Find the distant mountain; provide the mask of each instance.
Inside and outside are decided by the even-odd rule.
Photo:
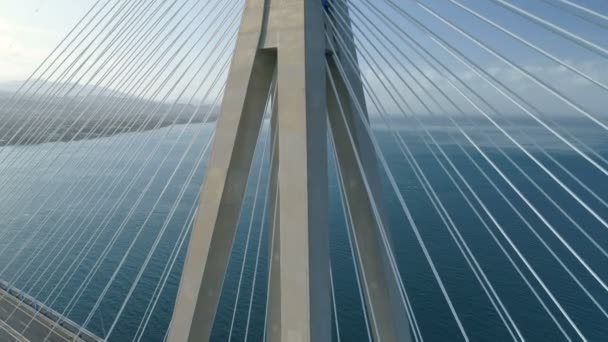
[[[161,103],[145,99],[127,96],[121,93],[104,93],[102,89],[90,86],[67,84],[66,86],[75,89],[67,95],[47,97],[42,95],[53,86],[64,85],[42,81],[40,95],[19,97],[9,101],[17,89],[21,86],[22,82],[2,82],[0,87],[0,145],[35,144],[42,142],[79,140],[112,135],[139,130],[150,130],[176,124],[186,124],[192,116],[195,123],[202,121],[211,108],[205,105],[199,106],[171,102]],[[24,123],[29,125],[33,122],[38,122],[43,117],[44,126],[33,125],[40,129],[19,129]],[[208,121],[214,121],[218,113],[214,109]],[[41,129],[47,132],[44,136],[36,135]]]
[[[113,97],[129,97],[126,94],[101,87],[97,87],[92,85],[83,85],[75,83],[62,83],[42,80],[37,82],[31,81],[26,84],[21,90],[23,91],[28,90],[28,94],[34,93],[39,96],[50,95],[52,94],[59,97],[69,96],[70,97],[107,97],[111,95]],[[2,97],[12,96],[16,92],[24,85],[25,81],[6,81],[4,82],[0,82],[0,92]]]
[[[23,83],[23,81],[3,81],[5,82],[0,82],[0,94],[2,93],[9,94],[15,92]]]

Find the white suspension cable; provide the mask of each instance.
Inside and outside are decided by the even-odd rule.
[[[83,323],[82,328],[86,328],[86,326],[89,322],[103,298],[107,292],[111,284],[124,263],[128,255],[132,249],[136,241],[141,234],[143,228],[149,220],[152,212],[151,211],[144,223],[138,230],[122,258],[118,266],[113,273],[109,281],[102,292],[86,319],[84,325]],[[122,231],[131,217],[133,216],[136,207],[138,207],[153,181],[159,175],[160,168],[158,168],[145,187],[144,190],[137,199],[129,212],[121,224],[117,231]],[[167,159],[170,152],[164,156],[161,166]],[[169,183],[167,183],[161,193],[163,193],[167,190]],[[160,196],[155,203],[154,208],[159,204]],[[239,11],[236,17],[235,15],[233,20],[237,18]],[[151,155],[155,154],[154,150]],[[175,145],[173,145],[171,149],[172,150]],[[106,252],[110,250],[107,248]],[[174,176],[175,172],[171,175]],[[183,133],[183,129],[180,135]]]
[[[429,36],[430,39],[436,43],[443,49],[463,64],[478,76],[480,77],[507,99],[519,108],[542,126],[575,151],[582,157],[603,173],[608,175],[608,173],[604,168],[559,134],[553,129],[535,115],[527,108],[520,103],[521,102],[530,105],[518,95],[509,90],[508,93],[495,84],[500,84],[503,88],[508,89],[503,83],[488,73],[456,49],[446,41],[437,35],[425,25],[395,4],[392,0],[383,0],[394,8],[407,19]],[[491,50],[493,55],[501,60],[502,56],[486,46],[482,42],[477,43],[473,37],[469,38],[478,45],[485,49]],[[520,68],[518,70],[523,73],[528,77],[534,77],[524,70]],[[517,66],[510,64],[505,60],[502,61],[516,68]],[[468,38],[464,32],[462,34]],[[366,4],[370,1],[365,0]],[[514,98],[518,99],[517,102]]]
[[[39,107],[46,103],[53,103],[48,101],[54,97],[58,97],[60,93],[65,91],[65,95],[70,93],[82,79],[92,66],[73,82],[76,76],[82,69],[93,55],[92,51],[79,66],[72,73],[66,81],[60,78],[54,83],[59,85],[57,88],[46,92],[41,101],[28,113],[32,114],[38,112],[40,115],[52,113],[47,109],[44,110]],[[123,10],[127,3],[124,4],[117,12],[110,22],[106,23],[98,35],[106,29],[115,18],[117,21],[106,36],[102,40],[99,44],[101,45],[110,39],[109,46],[100,53],[95,60],[98,61],[105,54],[116,39],[119,39],[120,35],[127,26],[120,29],[123,20],[136,12],[141,4],[143,4],[142,0],[137,0],[120,18],[116,18],[118,14]],[[38,124],[28,123],[26,120],[17,131],[12,135],[17,138],[21,132],[26,129],[25,134],[22,134],[16,143],[17,145],[23,142],[27,133],[33,130],[38,131],[41,127],[45,127],[44,123],[44,119],[37,120]],[[75,59],[62,74],[62,78],[76,63]],[[94,39],[85,47],[84,51],[88,50],[96,40]],[[111,38],[117,29],[119,33]],[[6,159],[5,155],[2,162]],[[46,125],[47,128],[52,125]],[[8,141],[11,142],[12,138]]]
[[[430,255],[421,237],[411,214],[399,190],[395,180],[384,158],[382,151],[378,147],[376,141],[368,124],[363,117],[363,124],[382,165],[389,178],[391,185],[395,191],[401,206],[409,222],[413,229],[418,242],[422,249],[426,259],[429,264],[453,316],[465,340],[468,341],[468,336],[454,307],[449,296],[437,271]],[[380,230],[384,244],[389,256],[394,272],[399,275],[391,249],[390,245],[384,231],[384,226]],[[347,80],[346,74],[341,67],[340,63],[336,63],[340,72],[344,77],[349,92],[354,101],[360,116],[362,111],[351,87]],[[363,176],[369,195],[373,197],[367,183],[366,177]],[[357,158],[360,170],[364,172],[357,154],[354,154]],[[332,87],[336,87],[331,76],[329,81],[332,81]],[[332,42],[329,40],[330,47],[335,50]],[[349,136],[352,144],[355,144],[350,133]],[[382,225],[380,221],[377,216],[378,225]],[[374,209],[375,215],[378,216],[377,210]],[[400,279],[400,275],[396,278]]]
[[[532,22],[536,23],[557,34],[575,43],[580,46],[598,54],[603,57],[608,58],[608,49],[603,47],[565,29],[562,27],[529,12],[507,1],[501,0],[490,0],[493,2],[503,7],[528,19]]]
[[[42,168],[40,164],[48,158],[40,158],[27,172],[23,172],[22,179],[24,180],[32,177],[33,173]],[[10,213],[9,211],[19,207],[21,198],[27,194],[31,193],[31,184],[29,190],[20,190],[21,195],[18,199],[13,201],[13,205],[6,215],[15,217],[18,215]],[[47,171],[51,166],[62,154],[62,152],[68,149],[68,144],[63,144],[60,148],[61,152],[56,154],[54,159],[49,157],[52,161],[45,167]],[[52,177],[49,177],[49,181],[43,186],[38,189],[38,193],[43,193],[49,183],[51,183],[51,179],[61,171],[65,165],[65,163],[54,172]],[[89,132],[85,138],[92,136],[105,119],[99,118],[98,122],[94,126]],[[79,135],[94,115],[91,115],[89,119],[70,140],[68,143],[74,141]],[[74,124],[61,136],[60,140],[62,141],[67,131],[71,130]],[[86,109],[81,112],[79,118],[75,122],[86,112]],[[116,120],[117,115],[114,115],[114,118],[110,119],[111,122]],[[107,112],[105,117],[110,117],[113,115]],[[40,150],[44,147],[40,146],[39,148],[35,148],[32,150]],[[30,153],[30,159],[36,154]],[[15,191],[19,190],[19,187],[12,190]],[[33,195],[32,199],[39,197]],[[107,128],[109,129],[112,124],[109,124]],[[10,177],[6,182],[11,182]],[[43,173],[48,174],[45,170]],[[86,108],[88,109],[92,103]],[[108,131],[105,128],[104,131]],[[84,101],[84,99],[80,102]]]
[[[141,341],[154,311],[164,289],[171,274],[179,253],[183,251],[183,247],[190,233],[193,222],[198,211],[197,210],[199,197],[197,196],[194,201],[186,220],[180,231],[180,235],[177,239],[169,258],[165,266],[153,293],[150,301],[139,324],[135,335],[132,341]]]
[[[268,316],[268,311],[270,296],[270,288],[272,273],[272,267],[274,255],[274,243],[275,235],[277,228],[276,222],[277,220],[277,208],[279,196],[279,191],[278,184],[275,188],[274,200],[273,209],[273,224],[269,232],[270,236],[270,242],[269,265],[268,271],[267,292],[267,296],[265,309],[264,314],[264,323],[263,325],[264,329],[262,341],[264,342],[268,341],[266,337],[268,328],[267,324]],[[280,167],[280,165],[276,168]]]
[[[107,226],[107,222],[106,224],[105,226]],[[210,113],[209,111],[208,116]],[[55,285],[57,286],[60,284]],[[128,189],[130,187],[129,185]],[[123,199],[125,198],[123,197],[122,197]],[[108,218],[107,216],[106,219]],[[102,224],[103,226],[103,221]],[[136,176],[135,178],[137,178]],[[133,184],[132,182],[131,184]],[[116,209],[115,207],[114,209]],[[106,222],[108,221],[104,221]],[[117,204],[118,206],[118,203]]]
[[[553,204],[572,222],[573,222],[578,229],[582,233],[597,247],[603,252],[605,253],[601,247],[596,241],[589,237],[589,236],[577,223],[573,221],[569,215],[560,207],[541,189],[540,190],[547,198]],[[583,291],[588,294],[593,301],[597,303],[593,297],[589,295],[589,293],[572,274],[568,269],[566,269],[567,271],[579,285]],[[514,162],[507,156],[506,156],[504,152],[498,146],[496,147],[500,149],[501,153],[507,157],[509,161]],[[532,181],[534,185],[538,188],[538,187],[534,181],[529,178],[530,177],[524,174],[528,180]],[[389,78],[385,75],[384,79],[388,80],[388,82],[392,84],[392,83]],[[603,312],[605,311],[598,304],[598,308]],[[488,138],[488,140],[492,141],[492,145],[496,146],[494,142],[493,142],[491,138]],[[392,65],[385,60],[385,61],[392,69]],[[394,100],[397,105],[399,105],[396,101],[393,96],[393,102]],[[370,40],[371,46],[376,46],[371,42]],[[393,67],[393,72],[397,73],[397,72]],[[384,82],[383,81],[380,77],[379,80],[380,82]],[[519,169],[519,168],[520,167],[515,164],[514,165]],[[353,63],[352,60],[352,55],[351,58],[351,64]],[[407,68],[403,67],[404,70],[407,70]],[[381,116],[382,114],[382,110],[380,110]],[[562,262],[556,257],[560,263]],[[396,88],[393,84],[393,88],[396,89]],[[418,96],[417,98],[421,101],[421,100]],[[492,108],[492,107],[489,103],[488,105]],[[415,120],[416,119],[418,118],[414,116]],[[425,127],[425,131],[429,134],[426,130],[426,128]],[[549,251],[553,254],[552,250]],[[376,67],[379,68],[377,65],[376,63]],[[366,59],[366,61],[370,61],[368,60]],[[428,108],[427,106],[427,110],[429,110]],[[377,52],[379,52],[378,49]],[[380,52],[379,55],[381,55]],[[403,112],[403,110],[400,111]],[[532,229],[531,226],[530,229]]]
[[[170,211],[164,221],[163,225],[157,234],[153,244],[148,253],[124,300],[110,328],[104,338],[104,342],[108,340],[115,328],[117,323],[129,300],[133,294],[158,245],[161,240],[181,201],[196,172],[199,168],[206,155],[215,135],[215,130],[211,135],[191,170],[187,179],[183,184],[179,193]],[[182,155],[175,169],[167,182],[168,186],[196,141],[197,136],[194,135],[189,144],[186,150]],[[157,198],[159,203],[165,191]],[[155,208],[150,211],[149,218],[155,210]],[[91,312],[91,317],[95,310],[95,307]],[[148,221],[147,219],[142,226],[143,227]],[[135,236],[133,243],[137,238]],[[125,258],[128,253],[125,253]]]
[[[53,179],[68,165],[78,167],[80,172],[82,170],[79,168],[80,162],[78,162],[74,165],[68,163],[69,159],[65,159],[62,165],[52,173],[45,184],[39,187],[36,195],[32,196],[32,200],[39,197],[43,193],[45,192],[47,187],[53,183]],[[107,116],[113,115],[110,121],[102,131],[101,136],[108,133],[115,125],[117,126],[110,135],[117,134],[122,126],[125,125],[125,120],[130,116],[126,115],[120,124],[116,124],[116,122],[119,118],[118,114],[122,111],[117,110]],[[15,199],[13,209],[18,208],[18,204],[20,204],[22,198],[31,191],[33,184],[26,190],[21,190],[21,195],[16,201]],[[69,143],[74,141],[75,137],[79,135],[82,129],[82,127],[67,144],[63,145],[60,152],[56,154],[54,161],[58,159],[67,148]],[[84,139],[87,139],[93,136],[98,127],[105,121],[100,119],[97,124],[93,127]],[[142,114],[144,116],[143,111],[139,111],[138,115],[133,115],[132,124],[128,124],[129,129],[134,125]],[[24,173],[26,177],[32,177],[33,170],[38,169],[38,164],[34,167],[31,167],[29,171]],[[39,211],[43,209],[50,198],[48,198],[43,204],[39,206],[37,212],[30,216],[34,217]],[[18,217],[18,214],[9,212],[4,215],[11,216],[15,219]],[[42,170],[45,175],[46,174],[52,163],[46,166],[46,170]],[[82,153],[81,161],[85,160],[87,153]],[[82,146],[82,143],[75,151],[74,153],[79,153]],[[101,108],[98,109],[91,117],[96,116]],[[98,143],[96,143],[89,147],[92,149],[96,147]],[[125,103],[129,99],[124,99],[121,103]],[[137,103],[144,102],[140,98]],[[94,165],[90,165],[89,169],[93,169]],[[13,224],[14,220],[9,224]],[[121,109],[125,106],[120,106]],[[35,155],[35,152],[30,154]],[[130,110],[126,111],[130,113]],[[145,121],[149,123],[149,120]],[[148,125],[146,124],[142,125],[143,126]],[[39,149],[35,149],[37,152]],[[45,158],[40,159],[44,160]]]
[[[465,200],[469,206],[474,212],[476,216],[482,223],[487,232],[489,233],[502,252],[506,257],[533,294],[567,340],[572,341],[560,323],[555,317],[528,279],[514,261],[500,241],[492,231],[486,221],[475,207],[470,201],[468,197],[447,169],[444,164],[424,139],[426,146],[440,166]],[[445,152],[439,147],[440,145],[431,134],[430,138],[441,154],[446,160],[452,169],[463,183],[492,222],[494,226],[498,228],[502,235],[506,237],[502,227],[487,208],[483,202],[478,196],[472,187],[464,177]],[[525,258],[520,254],[518,250],[508,237],[506,239],[512,248],[528,268],[530,267]],[[555,300],[550,292],[549,295],[553,301]],[[531,274],[535,275],[535,272],[532,270]],[[541,286],[544,284],[540,280]],[[547,290],[543,287],[545,291]]]
[[[486,23],[506,34],[512,38],[536,51],[560,65],[564,67],[592,83],[605,90],[608,90],[608,85],[596,79],[579,69],[564,61],[522,37],[514,33],[510,30],[498,24],[485,16],[456,0],[447,0],[455,5]]]
[[[330,280],[331,294],[332,304],[334,323],[336,328],[336,332],[337,342],[341,342],[341,338],[339,324],[337,309],[336,303],[335,292],[333,276],[333,271],[330,265]]]
[[[385,14],[379,11],[375,4],[365,1],[362,3],[367,6],[382,19],[391,24],[389,27],[395,34],[405,36],[408,40],[403,41],[410,49],[422,58],[426,58],[416,51],[419,49],[425,52],[431,60],[440,65],[455,79],[460,79],[455,74],[432,54],[431,54],[405,31],[398,26],[393,20]],[[468,60],[469,64],[464,64],[475,73],[486,81],[493,87],[515,104],[526,113],[546,128],[568,146],[569,142],[561,137],[558,133],[554,131],[542,121],[538,121],[529,110],[521,105],[506,94],[489,80],[490,79],[503,87],[508,89],[505,85],[491,75],[487,74],[484,70],[478,67],[481,73],[485,73],[485,77],[472,67],[473,62]],[[433,84],[432,80],[421,70],[416,65],[410,58],[402,52],[400,47],[396,46],[390,39],[389,41],[398,52],[421,74],[429,84]],[[463,112],[458,105],[451,100],[440,88],[435,87],[448,101],[455,108],[461,112]],[[512,93],[513,96],[533,109],[537,112],[540,113],[534,106],[528,103],[516,94]],[[590,148],[563,129],[568,136],[589,150]],[[590,151],[594,156],[608,164],[605,160],[594,151]],[[362,13],[355,4],[351,3],[351,7],[357,12]],[[475,93],[466,83],[462,83],[468,90]],[[554,120],[547,116],[546,120],[555,124]],[[579,153],[582,153],[576,147],[572,148]],[[466,55],[462,57],[466,60]],[[426,88],[420,86],[423,90]],[[405,69],[406,73],[409,70]]]
[[[332,134],[328,134],[334,160],[338,183],[338,187],[345,225],[346,230],[352,257],[360,300],[363,313],[368,341],[373,341],[372,334],[370,327],[374,326],[374,331],[378,330],[376,318],[373,311],[370,312],[367,308],[367,304],[366,297],[371,302],[371,298],[366,277],[365,270],[359,267],[361,259],[360,250],[357,239],[352,237],[352,215],[345,191],[345,185],[341,170],[338,163],[338,157],[337,150],[335,146],[335,142]],[[332,124],[328,121],[328,127]],[[365,296],[362,294],[365,290]]]
[[[54,64],[58,66],[45,79],[51,79],[55,72],[68,60],[66,56],[63,61],[58,63],[59,58],[65,54],[69,47],[75,45],[71,52],[66,55],[73,56],[76,52],[77,47],[89,37],[95,27],[99,25],[105,19],[120,0],[104,15],[100,18],[98,23],[93,26],[93,22],[100,14],[113,0],[107,0],[106,4],[102,6],[84,26],[80,30],[74,37],[62,50],[54,59],[48,67],[35,79],[31,81],[38,70],[40,70],[53,53],[62,45],[66,38],[72,34],[74,30],[88,15],[91,12],[89,11],[58,45],[45,59],[11,97],[7,102],[3,103],[0,108],[0,112],[4,112],[9,103],[22,102],[23,107],[26,102],[24,98],[27,93],[41,80]],[[11,120],[10,119],[14,119],[16,114],[23,108],[19,107],[12,110],[13,114],[9,120],[5,121],[0,128],[1,132]],[[82,38],[80,43],[74,44],[78,38],[86,28],[93,28]],[[42,88],[42,83],[29,97],[30,100]],[[23,87],[29,83],[30,85],[26,91],[22,93]],[[9,130],[2,136],[1,140],[5,140]],[[82,53],[77,56],[76,61],[81,57]],[[20,97],[16,98],[18,93]],[[92,10],[96,5],[91,8]]]
[[[427,179],[401,135],[395,132],[391,118],[387,120],[386,109],[379,103],[378,98],[374,91],[370,88],[365,79],[364,80],[366,90],[370,93],[372,100],[375,104],[386,126],[392,134],[404,157],[410,165],[427,196],[428,196],[451,236],[488,297],[514,340],[518,340],[517,339],[511,329],[510,323],[515,329],[520,339],[523,340],[523,337],[489,281],[466,243],[460,234],[449,214],[439,199],[437,194]],[[353,56],[346,51],[351,66],[354,66]],[[369,59],[365,56],[370,54],[364,47],[362,50],[366,50],[366,54],[361,56],[369,63]],[[431,111],[421,99],[409,88],[426,108],[430,112]],[[493,294],[502,308],[500,310],[492,296]],[[377,78],[387,90],[388,90],[381,77]],[[502,312],[503,310],[509,320],[507,324]],[[368,43],[375,48],[375,44],[368,39]],[[383,73],[385,79],[392,83],[385,73]],[[491,295],[486,287],[486,283],[493,293]],[[394,104],[400,105],[393,96]],[[457,239],[452,230],[456,232],[460,240]],[[483,280],[479,277],[478,271],[483,276]],[[415,115],[412,115],[416,120],[420,124]],[[400,113],[406,113],[401,108]],[[460,244],[464,245],[466,252]],[[387,65],[391,65],[386,59]],[[470,259],[473,259],[474,267]],[[449,222],[446,222],[446,217]],[[442,209],[440,210],[437,205]]]
[[[157,57],[157,62],[160,62],[161,58],[162,58],[169,52],[169,48],[167,48],[162,55],[158,58]],[[165,70],[168,65],[168,63],[165,63],[165,64],[157,74],[159,76],[162,71]],[[129,109],[125,110],[128,112],[132,110],[130,107]],[[155,94],[157,94],[159,90],[160,92],[160,86],[158,90]],[[152,85],[152,81],[148,84],[151,86]],[[174,27],[174,28],[175,29],[177,26]],[[136,84],[140,82],[135,83]],[[182,33],[184,32],[183,30]],[[116,111],[119,112],[121,111]],[[134,77],[133,78],[134,80]]]
[[[608,16],[600,13],[596,11],[582,5],[569,0],[554,0],[568,5],[586,13],[606,21],[608,21]]]
[[[133,28],[138,27],[138,32],[129,38],[136,41],[129,53],[125,54],[118,58],[115,57],[120,51],[120,47],[114,50],[109,59],[103,62],[101,67],[99,67],[97,71],[101,70],[106,66],[108,62],[114,58],[117,58],[110,67],[90,91],[82,97],[80,101],[66,117],[63,122],[56,128],[52,134],[48,134],[48,130],[53,125],[47,125],[47,129],[40,134],[41,137],[48,136],[42,140],[36,140],[32,142],[42,149],[41,143],[50,142],[52,138],[59,133],[59,128],[66,122],[65,120],[73,115],[79,106],[84,102],[87,97],[92,96],[95,88],[101,86],[102,82],[109,76],[112,71],[117,71],[111,80],[106,85],[101,88],[99,95],[105,95],[105,93],[121,74],[126,74],[133,73],[131,77],[125,79],[130,79],[132,85],[135,78],[135,72],[130,70],[140,70],[145,66],[140,62],[145,52],[149,51],[149,45],[144,49],[138,48],[145,42],[145,38],[138,39],[137,35],[153,17],[154,13],[152,16],[147,17],[145,22],[141,25],[133,26]],[[67,134],[75,128],[75,125],[89,109],[94,105],[91,101],[84,110],[82,110],[78,116],[57,140],[62,142]],[[97,117],[97,113],[104,108],[99,106],[96,112],[87,119],[68,142],[69,143],[76,139],[82,131],[90,122],[93,118]],[[174,1],[146,32],[145,36],[149,37],[154,27],[158,26],[162,18],[168,14],[169,9],[175,5],[177,1]],[[119,95],[118,90],[126,83],[124,81],[114,90],[110,92],[109,96],[112,97]],[[139,52],[134,56],[137,56],[136,63],[127,64],[122,62],[132,57],[135,52]],[[121,43],[121,47],[130,41],[124,39]],[[84,86],[76,95],[78,97],[85,88]],[[47,170],[52,165],[55,159],[47,166]],[[102,124],[103,120],[98,120],[97,125]],[[91,129],[90,133],[96,132],[95,129]],[[60,155],[67,146],[57,154]],[[32,170],[38,169],[37,164]],[[173,20],[176,12],[169,21]],[[168,21],[164,27],[166,27],[169,23]],[[53,112],[49,108],[48,112]],[[27,179],[25,174],[23,179]],[[124,67],[125,71],[120,69]],[[152,36],[156,39],[158,37]]]
[[[603,308],[601,308],[593,296],[591,296],[587,290],[581,284],[576,277],[573,276],[571,272],[567,269],[566,270],[573,279],[581,288],[596,305],[600,310],[600,311],[604,312]],[[561,260],[558,259],[560,258],[557,258],[559,263],[561,264]],[[544,243],[540,237],[538,238]],[[554,257],[556,257],[554,253],[553,252]],[[565,266],[562,265],[565,269]],[[532,232],[535,233],[537,232]]]
[[[169,111],[167,111],[163,117],[159,122],[159,123],[165,120],[166,115],[168,115]],[[179,84],[179,80],[178,82],[176,82],[174,87],[178,85]],[[165,101],[168,96],[169,95],[168,93],[165,97]],[[178,116],[176,116],[174,120],[175,121],[177,120]],[[197,74],[201,72],[200,68],[199,70],[197,73]],[[161,105],[157,106],[157,109],[161,107],[159,106]],[[204,64],[204,62],[201,66],[201,69]],[[13,261],[16,257],[16,254],[13,259]],[[177,66],[176,67],[173,72],[176,70]],[[170,76],[166,79],[168,80],[170,77]],[[43,206],[39,207],[41,208],[45,207]],[[202,52],[204,50],[201,50],[201,54]],[[33,215],[32,218],[34,217]],[[25,243],[24,246],[25,248]],[[208,58],[207,59],[208,61]],[[181,62],[180,63],[181,65]],[[163,101],[164,103],[164,100]],[[33,236],[32,237],[33,239]],[[6,270],[6,267],[5,268]]]
[[[108,244],[91,272],[87,275],[87,279],[79,288],[75,293],[73,297],[70,302],[66,308],[67,314],[68,315],[74,307],[75,301],[77,301],[83,293],[86,284],[90,283],[93,272],[100,266],[100,262],[109,251],[109,248],[114,244],[119,233],[124,229],[125,225],[123,220],[123,223],[119,229],[116,232],[112,238],[110,244]],[[124,196],[122,199],[117,202],[112,211],[115,211],[118,207],[124,200]],[[129,188],[134,184],[134,180],[136,180],[143,169],[142,167],[138,174],[127,188]],[[103,225],[102,230],[106,228],[109,222],[107,215],[104,221],[107,222]],[[149,157],[143,165],[147,165],[151,159]],[[129,217],[133,214],[134,207],[130,210]],[[141,203],[141,195],[139,201]],[[158,149],[159,145],[158,146],[154,149]],[[154,154],[154,151],[150,156]],[[149,189],[149,186],[145,187]]]
[[[197,113],[196,112],[192,114],[189,120],[190,124],[192,120],[196,115]],[[209,110],[209,111],[206,115],[204,121],[206,121],[209,117],[211,113],[211,110]],[[61,281],[55,285],[55,287],[49,296],[53,294],[54,290],[60,285]],[[139,177],[135,177],[133,180],[133,182],[126,188],[130,188],[134,183],[134,181]],[[187,126],[188,125],[184,126],[181,132],[182,135],[184,131]],[[212,87],[213,87],[219,78],[215,78],[217,79],[213,82]],[[65,254],[64,255],[64,260],[69,254],[67,253]],[[195,98],[194,97],[198,91],[192,95],[192,98]],[[209,93],[209,90],[204,98],[205,99]],[[227,62],[224,66],[224,70],[227,66]],[[77,257],[76,259],[74,259],[72,264],[78,259]],[[124,170],[128,170],[131,168],[129,167],[128,167]],[[219,96],[218,94],[218,99],[216,99],[216,104],[219,98]],[[219,76],[218,77],[223,74],[221,73],[217,75]],[[116,182],[116,185],[120,184],[118,183],[120,182]],[[47,282],[51,279],[49,278],[48,277]],[[195,74],[199,74],[197,73],[200,72],[200,68],[199,71]],[[81,259],[80,260],[81,263],[83,259],[85,258]],[[105,228],[107,225],[107,224],[103,227]],[[86,229],[83,229],[83,231],[86,231]],[[70,268],[71,267],[68,267],[68,271]],[[128,190],[125,192],[128,193]],[[67,282],[63,285],[67,284]],[[145,143],[144,145],[141,146],[145,146]],[[98,238],[99,236],[95,237]],[[203,84],[202,82],[201,85]],[[200,90],[200,85],[199,88]],[[165,136],[166,138],[166,133]],[[148,161],[149,163],[149,158]],[[91,238],[93,237],[92,235]],[[164,140],[163,138],[162,140]],[[157,146],[159,146],[158,144]],[[195,76],[196,78],[196,75]],[[193,78],[194,80],[194,77]],[[142,169],[143,171],[143,168]],[[123,198],[124,200],[124,197]],[[85,246],[86,248],[86,245]],[[82,251],[81,252],[82,254]],[[65,278],[65,275],[64,276]],[[63,280],[63,277],[62,278]],[[46,286],[46,283],[45,284]],[[44,286],[43,287],[44,289]],[[31,324],[31,321],[30,322]]]
[[[268,138],[271,133],[266,133],[258,144],[262,152],[261,153],[260,163],[253,200],[252,208],[248,226],[244,251],[240,269],[236,295],[231,317],[228,339],[227,341],[231,341],[234,329],[234,325],[241,291],[243,276],[245,269],[253,225],[255,218],[258,197],[261,186],[264,162],[266,154],[266,146],[268,142]],[[264,119],[269,108],[271,105],[271,100],[269,97],[264,112]],[[264,208],[265,210],[265,203]]]
[[[78,38],[87,27],[91,27],[94,20],[113,0],[97,0],[61,40],[19,87],[15,92],[13,92],[8,100],[0,105],[0,113],[4,112],[7,106],[11,103],[22,101],[24,97],[39,80],[43,77],[65,52]],[[106,2],[100,7],[97,10],[85,24],[81,26],[84,23],[85,20],[102,1]],[[13,119],[16,111],[13,111],[13,115],[0,126],[0,132],[4,129],[9,120]],[[49,64],[42,70],[44,66],[59,49],[63,46],[61,50]],[[63,45],[71,35],[71,39],[67,44]],[[74,36],[73,34],[80,25],[80,29]],[[38,76],[34,76],[41,70],[43,71]],[[23,90],[27,86],[28,89]]]
[[[454,89],[464,97],[466,101],[472,105],[475,109],[487,119],[525,154],[562,188],[569,194],[598,221],[605,227],[608,228],[608,223],[594,210],[588,205],[566,185],[549,170],[535,157],[524,147],[499,125],[481,108],[470,100],[468,96],[458,89]],[[446,42],[435,40],[436,34],[424,26],[420,26],[424,31],[432,36],[433,40],[444,48],[457,59],[464,63],[460,57],[459,57],[453,52],[451,47],[445,47]],[[608,173],[595,162],[590,159],[586,156],[584,156],[587,160],[591,160],[593,165],[599,168],[599,170],[608,175]],[[419,21],[412,17],[404,11],[399,12],[402,13],[413,21],[422,25]],[[474,72],[478,73],[477,69],[467,64]],[[449,78],[445,79],[452,85],[453,84]],[[488,83],[495,86],[492,82]],[[390,2],[392,0],[384,0]],[[497,86],[496,90],[500,90]]]
[[[254,270],[252,278],[252,286],[248,306],[248,312],[246,322],[244,337],[244,341],[247,342],[249,334],[249,329],[253,304],[253,300],[257,283],[257,277],[262,241],[262,234],[264,230],[266,217],[268,206],[271,184],[270,178],[269,178],[264,197],[264,206],[262,210],[262,217],[260,223],[261,226],[259,231]],[[276,71],[273,77],[274,88],[272,88],[271,95],[270,107],[265,110],[270,110],[270,115],[271,117],[269,121],[276,120],[276,118],[273,119],[273,113],[275,110],[278,88],[276,78]],[[278,130],[277,128],[273,134],[270,126],[268,135],[272,134],[272,143],[270,147],[271,151],[269,167],[270,173],[272,172],[272,166],[275,160],[276,145]],[[271,258],[267,259],[270,263]]]

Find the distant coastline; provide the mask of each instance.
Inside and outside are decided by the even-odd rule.
[[[183,104],[163,104],[151,101],[132,98],[107,98],[101,97],[79,98],[57,98],[46,101],[31,99],[8,103],[8,98],[4,97],[0,99],[0,132],[0,146],[15,145],[32,145],[50,142],[66,142],[110,136],[137,131],[157,129],[173,125],[185,124],[191,120],[195,123],[203,122],[208,113],[212,111],[208,120],[213,121],[217,116],[217,109],[213,109],[209,106],[198,106]]]
[[[200,123],[211,110],[209,121],[215,121],[220,111],[207,105],[198,106],[168,101],[164,103],[129,96],[119,92],[104,91],[96,87],[44,82],[34,96],[28,95],[25,99],[17,96],[15,101],[12,96],[22,83],[16,82],[0,83],[0,146],[15,145],[31,145],[50,142],[65,142],[111,136],[136,131],[147,131],[173,125],[185,124],[192,118],[192,123]],[[391,113],[392,122],[402,131],[419,131],[418,122],[422,121],[427,129],[438,131],[451,131],[454,125],[442,115],[413,114],[405,117],[401,114]],[[560,126],[573,130],[579,130],[593,132],[593,124],[577,115],[553,115],[542,119],[547,122],[554,121]],[[503,127],[530,128],[544,129],[529,117],[519,114],[493,118]],[[495,130],[488,120],[478,115],[461,116],[455,115],[451,117],[459,121],[462,125],[474,129]],[[372,128],[385,131],[384,121],[376,114],[370,113]],[[58,86],[62,88],[72,88],[71,95],[58,93],[50,97],[44,97],[48,90]],[[114,96],[103,96],[111,92]],[[598,141],[602,145],[606,144],[602,141]]]

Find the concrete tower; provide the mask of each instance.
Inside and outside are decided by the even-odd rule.
[[[349,204],[351,208],[354,238],[360,252],[357,260],[364,285],[367,305],[375,338],[382,341],[406,341],[410,339],[407,317],[400,299],[398,285],[390,267],[372,207],[373,202],[382,216],[382,200],[376,156],[358,111],[349,94],[354,92],[364,105],[358,69],[346,68],[339,72],[335,60],[341,53],[327,48],[324,6],[322,0],[246,0],[246,7],[241,23],[207,171],[201,192],[198,212],[193,228],[168,339],[172,342],[209,340],[237,227],[255,147],[274,76],[276,74],[277,96],[274,102],[271,137],[276,138],[269,204],[270,227],[274,227],[269,296],[267,336],[270,341],[329,341],[331,337],[331,299],[329,273],[328,194],[328,159],[327,132],[331,130],[335,140]],[[328,80],[328,68],[338,90],[341,107]],[[360,154],[365,173],[360,172],[354,153]],[[352,44],[352,33],[348,30],[339,34]],[[363,177],[367,178],[372,197],[364,184]],[[353,145],[347,133],[352,131]],[[356,53],[353,45],[350,53]]]

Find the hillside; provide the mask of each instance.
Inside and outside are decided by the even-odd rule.
[[[142,129],[147,130],[168,126],[172,124],[185,124],[195,112],[194,122],[201,122],[210,109],[208,106],[197,107],[193,105],[179,104],[163,104],[148,100],[128,97],[123,94],[111,97],[99,95],[102,93],[99,89],[89,88],[81,92],[88,96],[61,96],[45,97],[38,95],[12,99],[13,93],[9,90],[19,85],[4,83],[0,88],[0,145],[25,145],[46,142],[78,140],[118,134]],[[211,120],[216,117],[218,113],[212,113]],[[44,131],[44,135],[39,134]]]

